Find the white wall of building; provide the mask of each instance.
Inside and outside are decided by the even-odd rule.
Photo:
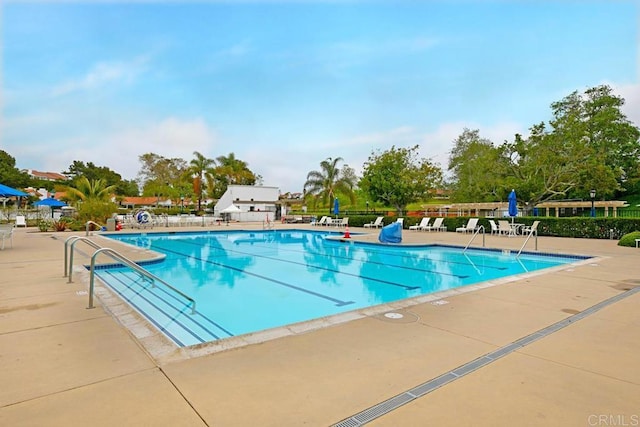
[[[279,198],[279,187],[236,185],[229,185],[226,191],[216,204],[214,208],[214,216],[222,216],[221,211],[233,204],[239,208],[242,212],[229,215],[231,219],[242,222],[257,221],[265,221],[268,217],[271,222],[275,219],[276,203]]]

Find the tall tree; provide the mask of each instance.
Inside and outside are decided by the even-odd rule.
[[[201,206],[204,182],[203,178],[206,173],[211,173],[215,164],[215,160],[208,158],[196,151],[193,152],[195,158],[190,161],[189,172],[195,175],[194,182],[194,190],[198,198],[198,211],[201,211]]]
[[[0,150],[0,182],[11,187],[22,188],[27,187],[30,183],[31,180],[28,174],[19,170],[16,166],[16,159],[4,150]]]
[[[305,198],[312,198],[314,207],[319,200],[323,206],[327,206],[331,209],[331,201],[340,194],[347,196],[352,204],[356,203],[354,191],[356,184],[353,174],[349,173],[345,174],[343,169],[337,165],[344,160],[340,156],[334,159],[328,158],[320,163],[320,170],[316,170],[308,172],[304,188]]]
[[[89,181],[86,177],[80,177],[77,181],[74,188],[70,186],[65,188],[67,198],[72,201],[93,201],[108,202],[114,193],[115,185],[107,185],[105,181],[101,179]]]
[[[452,173],[451,190],[451,197],[454,201],[477,202],[493,201],[500,200],[504,185],[503,181],[505,165],[500,154],[500,150],[489,140],[481,137],[479,131],[465,128],[462,133],[454,142],[454,146],[450,154],[448,169]]]
[[[217,166],[208,174],[207,179],[208,186],[211,190],[210,195],[214,197],[220,197],[226,190],[229,185],[255,185],[260,177],[252,172],[249,168],[247,163],[236,158],[234,153],[232,152],[225,156],[223,155],[216,158]]]
[[[639,178],[640,164],[640,129],[629,121],[621,109],[625,102],[623,98],[615,95],[609,86],[602,85],[585,90],[582,94],[576,91],[561,100],[551,105],[553,118],[550,122],[553,134],[562,141],[576,147],[582,152],[586,152],[586,159],[576,159],[582,162],[581,179],[575,189],[574,196],[587,195],[590,188],[595,188],[600,196],[611,197],[618,191],[623,191]]]
[[[419,145],[409,148],[397,148],[393,146],[389,151],[372,153],[365,164],[362,178],[360,182],[360,187],[367,192],[374,201],[378,201],[394,207],[399,215],[403,212],[408,204],[428,198],[442,184],[442,170],[428,159],[418,157]]]

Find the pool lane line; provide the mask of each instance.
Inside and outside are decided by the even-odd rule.
[[[309,253],[313,255],[318,255],[323,257],[347,260],[363,264],[366,263],[383,266],[426,273],[431,273],[463,279],[469,278],[469,275],[460,275],[443,272],[399,265],[391,265],[380,262],[362,260],[341,256],[337,256],[315,252],[308,252],[297,250],[283,249],[284,251],[296,253]],[[218,240],[216,237],[217,246],[211,246],[215,249],[218,248],[225,251],[239,254],[278,260],[279,261],[292,263],[339,273],[358,277],[362,276],[346,273],[307,263],[303,264],[292,261],[288,261],[248,252],[226,248],[219,244]],[[197,240],[176,240],[182,244],[196,246],[201,246]],[[420,287],[410,287],[394,282],[387,282],[395,286],[401,286],[408,290],[418,289]],[[207,243],[212,244],[211,235],[201,236],[205,238]],[[269,246],[262,246],[258,244],[253,246],[259,248],[269,249]],[[444,263],[467,265],[469,264],[458,262],[446,262]],[[507,269],[502,267],[486,267],[502,270]],[[379,281],[378,279],[366,277],[368,280]],[[409,257],[403,257],[410,259],[416,259]],[[276,240],[272,243],[278,243]],[[400,255],[394,255],[396,258]]]
[[[294,261],[281,259],[259,254],[232,249],[228,249],[221,245],[212,246],[213,249],[218,249],[222,251],[279,261],[318,269],[365,279],[404,288],[406,290],[411,290],[420,289],[420,287],[410,287],[397,282],[393,282],[341,271],[307,263],[302,263]],[[367,263],[377,265],[426,273],[431,273],[463,279],[469,278],[469,275],[459,275],[448,273],[403,266],[385,264],[383,263],[358,260],[346,257],[310,252],[313,255],[319,255],[328,258],[342,259],[362,264]],[[192,242],[180,241],[184,244],[198,245],[197,242]],[[308,252],[300,251],[285,250],[285,251],[304,254]],[[261,248],[269,249],[267,246],[257,246]]]
[[[364,279],[384,284],[402,288],[407,291],[421,289],[421,286],[409,286],[399,283],[346,272],[335,269],[317,266],[312,264],[299,262],[290,260],[283,260],[278,258],[230,249],[229,250],[221,246],[219,247],[211,247],[215,250],[217,250],[256,257],[286,263],[303,266],[309,268],[313,268],[326,271]],[[254,273],[249,273],[243,270],[220,263],[207,260],[164,248],[161,246],[155,246],[167,251],[176,254],[184,255],[194,259],[221,266],[238,270],[246,274],[250,274],[263,277]],[[451,275],[455,277],[463,279],[470,276],[463,276]],[[180,242],[184,244],[190,244],[186,242]],[[196,245],[195,241],[192,245]],[[271,280],[275,281],[275,279],[267,279]],[[348,303],[354,303],[352,301]]]
[[[157,328],[168,336],[177,344],[182,347],[186,346],[180,339],[174,336],[171,332],[167,330],[154,319],[148,316],[144,316],[147,320],[151,322]],[[134,307],[135,307],[138,312],[144,313],[144,311],[136,304],[128,298],[121,292],[113,286],[108,286],[129,304]],[[155,307],[155,305],[151,302],[139,292],[134,290],[134,294],[142,298]],[[125,284],[117,278],[113,277],[114,279],[120,281],[126,288],[132,289],[127,285]],[[112,275],[107,269],[102,270],[105,274]],[[193,335],[193,333],[186,328],[182,328]],[[156,307],[159,311],[164,313],[164,311]],[[196,339],[202,339],[202,338],[195,336]],[[145,289],[143,288],[141,291]],[[169,315],[165,313],[167,316]]]
[[[213,320],[196,310],[195,314],[190,314],[186,318],[203,329],[211,335],[218,339],[222,338],[194,318],[198,317],[201,318],[212,326],[230,337],[232,337],[236,335]],[[157,290],[175,302],[181,305],[184,303],[175,293],[171,292],[166,288],[161,286],[156,286]],[[182,310],[164,298],[160,298],[166,303],[178,312],[182,312]],[[127,273],[134,273],[132,269]],[[157,293],[153,294],[160,297]],[[123,275],[127,276],[123,271]]]
[[[344,419],[331,427],[358,427],[374,420],[390,412],[439,388],[471,373],[497,360],[538,340],[554,333],[582,319],[595,313],[605,307],[622,300],[640,291],[640,285],[615,296],[600,302],[578,313],[528,335],[450,371],[360,412]]]
[[[144,291],[148,291],[147,287],[143,287],[139,290],[134,289],[133,287],[107,269],[102,271],[107,275],[124,286],[157,310],[162,313],[169,319],[195,338],[201,342],[207,342],[212,340],[202,338],[182,321],[159,307],[143,294]],[[216,339],[222,339],[219,335],[211,330],[193,317],[198,316],[205,320],[221,331],[225,333],[230,337],[235,335],[197,311],[195,315],[186,314],[185,318],[199,327],[208,334]],[[186,345],[162,326],[149,316],[144,315],[148,320],[182,347]],[[185,314],[186,307],[182,308],[176,306],[159,294],[155,293],[149,291],[150,293],[180,314]],[[142,313],[147,313],[140,306],[136,304],[124,295],[117,289],[113,287],[102,277],[106,284],[128,302],[135,307]],[[180,302],[175,296],[162,287],[156,287],[161,293],[171,298],[175,301]],[[133,271],[122,271],[122,277],[129,279],[133,283],[139,283],[131,278],[130,273]]]
[[[355,301],[344,301],[310,290],[294,285],[275,279],[255,273],[246,271],[239,268],[202,258],[196,257],[172,250],[164,248],[160,246],[152,244],[152,248],[156,247],[168,252],[189,257],[203,262],[221,267],[226,268],[270,282],[286,287],[333,302],[337,306],[339,307],[355,303]],[[276,258],[269,258],[273,259],[280,261]]]

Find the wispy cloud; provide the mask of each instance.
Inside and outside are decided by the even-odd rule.
[[[87,73],[77,78],[67,81],[56,86],[52,89],[51,93],[54,97],[66,95],[71,93],[92,90],[108,85],[120,82],[129,83],[133,82],[136,78],[146,70],[149,60],[149,56],[141,56],[127,62],[122,61],[106,62],[101,62],[93,65]]]

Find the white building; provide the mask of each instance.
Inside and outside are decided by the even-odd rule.
[[[279,188],[275,187],[244,185],[229,185],[226,191],[214,207],[214,216],[223,216],[220,212],[233,204],[240,209],[240,212],[230,214],[230,219],[242,222],[255,221],[266,221],[267,217],[271,221],[275,221],[279,197]]]

